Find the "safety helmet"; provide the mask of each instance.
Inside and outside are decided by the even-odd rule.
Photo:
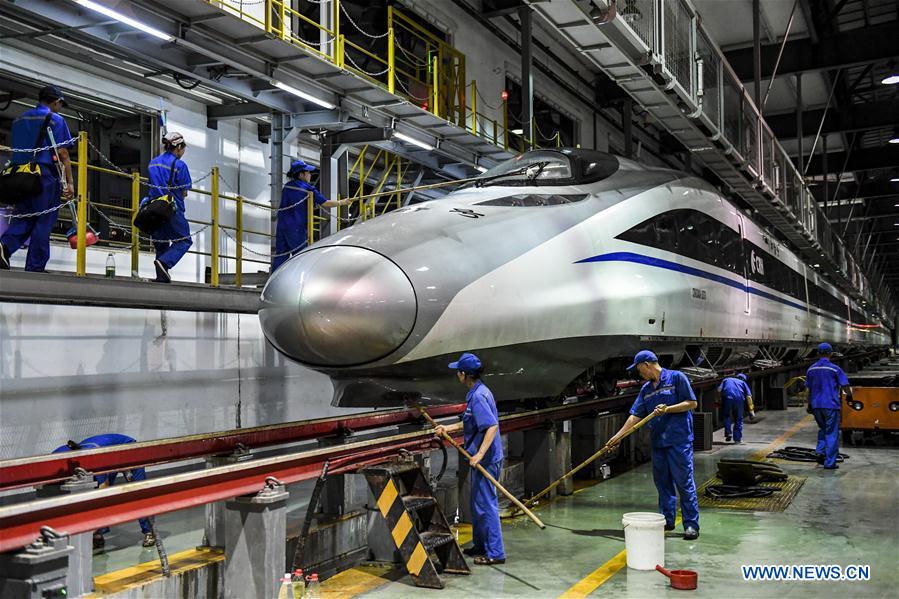
[[[186,145],[183,135],[177,132],[169,132],[164,135],[162,139],[166,146],[173,146]]]

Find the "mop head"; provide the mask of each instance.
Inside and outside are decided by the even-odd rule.
[[[92,227],[88,226],[86,232],[85,241],[87,247],[94,245],[99,241],[99,236]],[[74,227],[67,232],[67,238],[72,249],[77,249],[78,242],[77,229]]]

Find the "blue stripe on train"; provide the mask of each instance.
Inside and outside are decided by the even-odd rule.
[[[612,252],[614,253],[602,254],[577,261],[576,263],[605,262],[632,262],[683,273],[699,277],[733,287],[739,290],[790,306],[803,311],[807,310],[805,305],[779,297],[768,292],[748,286],[741,282],[733,280],[727,277],[689,266],[663,259],[629,252]],[[845,323],[849,322],[843,319],[826,314],[810,308],[810,312]]]

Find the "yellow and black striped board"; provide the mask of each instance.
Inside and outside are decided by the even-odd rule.
[[[438,573],[466,574],[470,572],[459,547],[418,463],[407,461],[396,461],[366,468],[363,472],[375,497],[378,510],[383,517],[395,545],[399,551],[410,575],[417,586],[432,588],[444,588]]]

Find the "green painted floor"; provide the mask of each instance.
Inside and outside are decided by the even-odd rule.
[[[842,448],[850,457],[839,471],[825,471],[811,463],[780,462],[786,471],[809,477],[793,503],[782,513],[729,511],[705,508],[701,513],[701,538],[690,543],[670,532],[666,540],[666,567],[698,570],[700,587],[692,595],[731,599],[746,597],[899,597],[899,447]],[[688,596],[688,591],[671,590],[662,574],[620,569],[597,588],[593,572],[624,550],[621,514],[633,511],[656,511],[657,497],[648,463],[544,506],[537,513],[548,527],[542,532],[522,517],[503,524],[508,563],[496,567],[473,566],[472,576],[445,577],[446,590],[415,589],[407,576],[361,595],[367,598],[422,596],[461,597],[557,597],[569,591],[568,597],[595,595],[630,597]],[[762,422],[746,426],[743,445],[724,444],[722,431],[716,432],[714,450],[695,455],[697,485],[713,475],[718,457],[745,457],[766,447],[807,416],[803,410],[795,407],[786,412],[765,412]],[[742,564],[870,565],[870,582],[751,582],[742,580]],[[817,428],[811,419],[782,445],[814,446]]]

